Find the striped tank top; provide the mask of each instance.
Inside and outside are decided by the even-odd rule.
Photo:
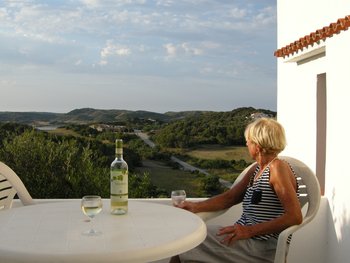
[[[236,223],[242,225],[254,225],[263,222],[269,221],[274,219],[280,216],[284,213],[284,209],[282,205],[277,196],[271,187],[269,182],[270,180],[270,169],[269,164],[263,172],[259,178],[255,182],[254,179],[255,175],[259,172],[260,168],[258,165],[252,177],[251,181],[246,191],[243,201],[243,212],[240,218]],[[252,237],[253,239],[262,240],[267,240],[270,238],[274,238],[278,239],[279,233],[260,235]],[[291,166],[289,165],[295,177],[296,176]],[[297,189],[297,194],[299,192]],[[291,237],[289,237],[290,242]]]

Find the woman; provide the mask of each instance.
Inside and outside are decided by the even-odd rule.
[[[274,262],[278,236],[281,231],[292,225],[300,224],[302,220],[301,208],[297,197],[298,187],[295,175],[290,165],[276,156],[286,147],[285,133],[282,126],[275,120],[266,118],[260,118],[248,125],[245,131],[245,137],[250,156],[258,163],[250,169],[242,180],[229,190],[224,193],[201,202],[193,202],[185,201],[178,207],[194,212],[214,211],[226,209],[243,201],[243,211],[239,220],[232,225],[223,227],[213,226],[208,226],[208,234],[206,240],[193,250],[172,258],[170,263],[181,262],[230,262],[245,263]]]

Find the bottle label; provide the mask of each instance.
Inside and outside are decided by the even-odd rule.
[[[127,201],[128,197],[128,174],[127,170],[120,170],[118,171],[112,171],[111,174],[111,198],[116,201]]]

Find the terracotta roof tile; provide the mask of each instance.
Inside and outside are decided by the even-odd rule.
[[[350,26],[350,15],[346,16],[346,17],[338,19],[336,22],[310,33],[310,34],[300,38],[300,39],[293,42],[279,49],[274,52],[274,56],[279,57],[285,57],[290,55],[299,50],[302,50],[308,46],[318,42],[321,40],[325,40],[330,37],[331,37],[335,34],[339,34],[340,31],[347,30]]]

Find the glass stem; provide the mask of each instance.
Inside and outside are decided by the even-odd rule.
[[[91,228],[89,232],[91,233],[89,234],[94,234],[95,233],[94,226],[94,217],[92,217],[90,218]]]

